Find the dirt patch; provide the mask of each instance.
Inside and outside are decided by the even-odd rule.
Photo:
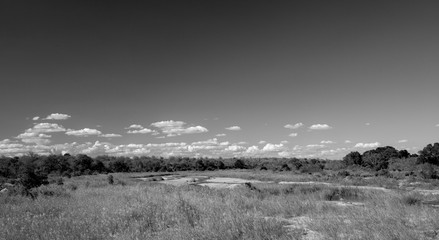
[[[274,183],[272,182],[255,180],[251,180],[236,178],[218,177],[214,177],[206,180],[205,181],[205,182],[214,183],[234,184],[238,184],[251,183]]]
[[[238,184],[222,183],[201,183],[197,185],[202,186],[204,186],[217,189],[221,189],[225,188],[230,189],[235,188],[242,185],[243,184]]]
[[[309,229],[309,226],[312,221],[312,219],[306,216],[301,216],[297,217],[290,218],[276,217],[265,217],[266,220],[271,219],[285,223],[284,227],[290,232],[295,234],[294,235],[300,234],[302,240],[322,240],[326,239],[322,234],[316,231]]]
[[[388,192],[392,191],[391,189],[383,188],[385,187],[366,186],[345,185],[343,185],[325,182],[317,182],[311,181],[309,182],[279,182],[279,184],[283,184],[300,185],[322,185],[334,187],[343,188],[363,189],[366,190],[378,190]]]

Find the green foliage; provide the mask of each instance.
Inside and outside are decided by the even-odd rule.
[[[435,143],[432,145],[433,144],[428,144],[427,146],[422,149],[424,150],[419,151],[418,163],[428,163],[432,164],[439,165],[439,143]]]
[[[237,159],[234,163],[234,168],[241,169],[245,169],[246,167],[245,163],[240,159]]]
[[[399,155],[398,151],[394,148],[390,146],[385,146],[387,147],[379,147],[374,150],[366,151],[362,156],[364,165],[376,170],[386,169],[388,167],[388,163],[391,158],[394,158],[399,156]]]
[[[425,179],[439,179],[439,174],[438,167],[435,165],[427,163],[423,163],[425,164],[418,165],[417,170],[417,174],[421,177]]]
[[[113,185],[114,183],[114,177],[112,175],[108,175],[107,180],[110,185]]]
[[[360,153],[356,151],[355,152],[351,152],[344,157],[343,160],[343,161],[347,166],[352,165],[362,165],[362,157]]]

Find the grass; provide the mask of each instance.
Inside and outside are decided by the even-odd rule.
[[[234,189],[213,189],[192,185],[176,187],[153,182],[136,181],[132,176],[144,176],[148,174],[114,174],[114,185],[108,184],[107,175],[82,176],[64,180],[64,185],[52,185],[40,187],[38,197],[34,200],[18,196],[0,196],[0,239],[130,239],[251,239],[303,239],[305,231],[311,230],[319,233],[323,239],[433,239],[439,227],[439,210],[420,203],[435,198],[395,191],[389,192],[356,188],[334,187],[322,185],[281,185],[273,183],[255,183],[248,187],[241,187]],[[309,179],[314,176],[289,176],[285,173],[276,174],[265,171],[259,176],[257,172],[233,171],[184,173],[191,175],[218,175],[266,180],[289,181],[293,179]],[[338,206],[331,203],[342,201],[363,202],[362,206]],[[306,226],[284,227],[293,223],[295,219],[308,219]]]

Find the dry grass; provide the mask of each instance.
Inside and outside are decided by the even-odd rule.
[[[132,179],[133,174],[114,174],[115,182],[120,181],[126,185],[109,185],[106,175],[84,176],[66,179],[63,187],[47,187],[40,192],[55,193],[51,195],[41,195],[35,200],[15,196],[0,196],[0,239],[169,239],[305,239],[305,233],[312,230],[322,235],[322,239],[434,239],[439,228],[439,210],[420,203],[426,196],[408,194],[396,191],[388,192],[373,190],[304,185],[252,184],[253,188],[240,187],[235,189],[210,189],[206,187],[194,186],[175,187],[154,182],[138,182]],[[223,172],[229,177],[239,177],[254,176],[253,179],[266,180],[275,180],[272,172],[258,179],[255,173],[231,172]],[[310,219],[302,226],[283,227],[299,219]],[[346,202],[360,202],[365,205],[350,205],[342,206],[334,205],[341,199]],[[292,181],[287,175],[280,174],[277,179]]]

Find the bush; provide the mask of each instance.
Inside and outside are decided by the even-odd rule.
[[[65,188],[62,187],[57,185],[47,185],[45,186],[41,186],[37,188],[32,189],[32,193],[34,197],[68,197],[71,195],[67,193]]]
[[[427,164],[422,164],[418,166],[417,175],[425,179],[437,179],[439,178],[437,169],[436,169],[434,165],[426,163]]]
[[[403,196],[401,200],[404,204],[409,205],[420,205],[422,201],[421,196],[418,195],[420,194],[408,194],[410,195]]]
[[[107,179],[109,184],[112,185],[114,184],[114,177],[112,175],[108,175]]]
[[[322,198],[325,200],[329,201],[348,200],[357,200],[361,198],[361,193],[358,189],[350,188],[331,188],[333,189],[328,189],[325,191],[323,191]]]
[[[350,173],[346,170],[342,170],[338,172],[337,175],[337,176],[344,177],[350,176]]]

